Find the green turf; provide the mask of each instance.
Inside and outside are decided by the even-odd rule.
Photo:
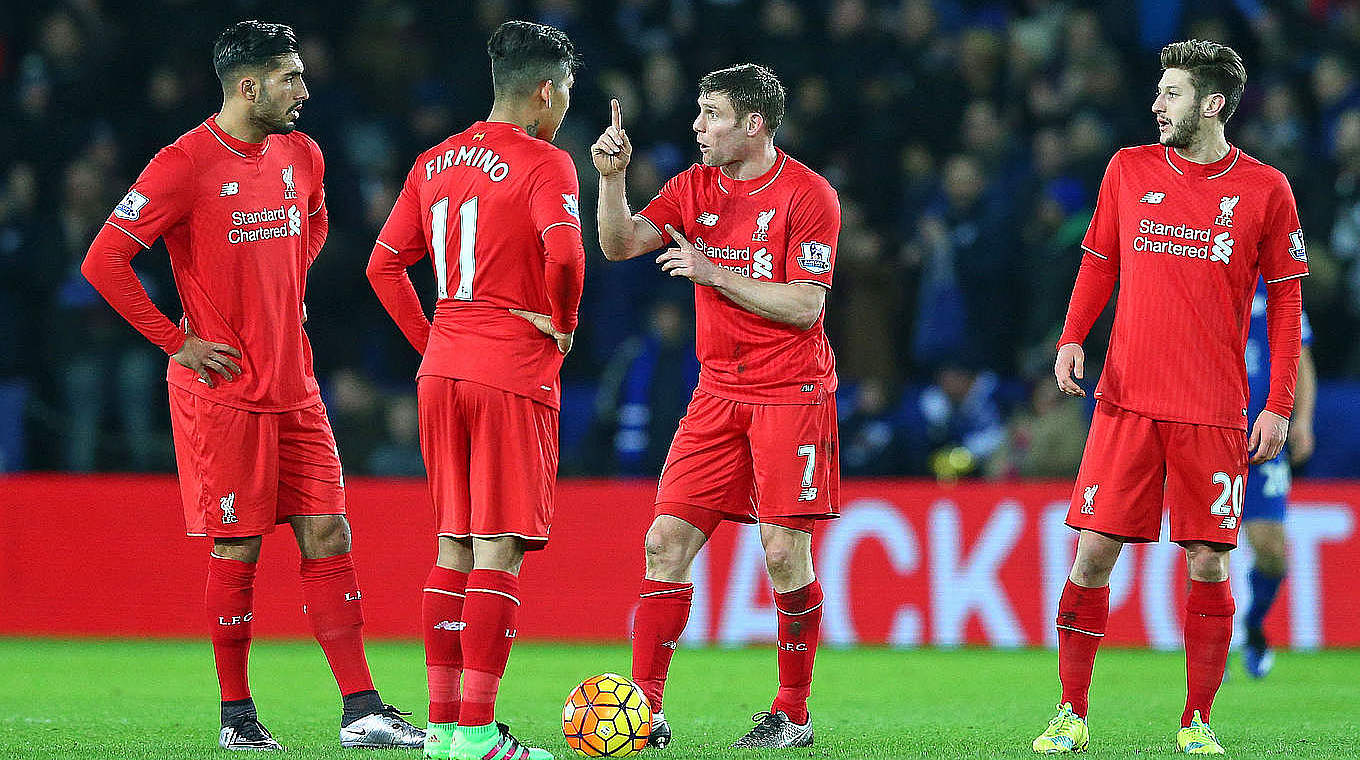
[[[812,708],[818,737],[815,748],[775,753],[789,758],[1033,757],[1027,746],[1049,719],[1056,696],[1056,655],[1048,651],[825,649],[819,654]],[[216,748],[216,685],[207,642],[0,640],[0,758],[196,758],[229,756]],[[1251,682],[1236,670],[1218,697],[1213,725],[1233,757],[1360,758],[1360,650],[1309,654],[1281,653],[1276,671],[1264,682]],[[750,726],[749,715],[767,706],[774,677],[774,651],[759,649],[681,651],[676,655],[666,707],[676,737],[664,759],[752,757],[725,747]],[[1183,692],[1183,660],[1178,654],[1111,649],[1101,653],[1093,689],[1091,758],[1171,756]],[[262,719],[297,759],[367,755],[337,748],[338,700],[320,651],[310,643],[258,642],[252,653],[253,688]],[[578,680],[608,670],[627,672],[629,656],[625,647],[524,644],[515,647],[498,712],[525,740],[571,758],[560,732],[561,703]],[[379,643],[369,646],[371,664],[385,699],[425,717],[422,652],[415,643]],[[388,752],[376,756],[416,758],[419,752]]]

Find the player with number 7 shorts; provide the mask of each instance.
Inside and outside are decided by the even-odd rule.
[[[1169,537],[1186,551],[1189,579],[1184,632],[1188,692],[1176,739],[1179,750],[1193,755],[1225,752],[1209,726],[1210,710],[1224,674],[1235,606],[1228,579],[1228,555],[1238,542],[1247,466],[1274,459],[1286,440],[1300,354],[1301,300],[1299,279],[1309,273],[1294,197],[1285,176],[1226,142],[1225,126],[1241,99],[1246,80],[1245,66],[1236,51],[1217,43],[1193,40],[1167,45],[1161,52],[1162,75],[1151,107],[1159,133],[1158,144],[1124,148],[1111,159],[1101,185],[1055,361],[1056,384],[1067,394],[1083,396],[1084,340],[1118,283],[1116,312],[1105,367],[1095,393],[1095,412],[1066,521],[1079,534],[1074,562],[1059,601],[1056,621],[1062,694],[1056,714],[1031,746],[1039,753],[1084,751],[1088,746],[1087,703],[1096,652],[1105,633],[1109,609],[1109,577],[1124,543],[1158,541],[1165,511],[1169,511]],[[1257,277],[1264,277],[1271,361],[1269,392],[1248,436],[1248,385],[1244,353]]]
[[[652,746],[665,748],[672,736],[661,705],[669,663],[689,615],[693,592],[689,566],[720,522],[758,523],[778,615],[778,691],[770,707],[755,714],[756,726],[734,744],[739,747],[798,747],[811,745],[814,736],[807,706],[821,614],[822,591],[812,569],[812,533],[819,520],[837,517],[839,491],[835,363],[823,326],[824,305],[831,282],[840,223],[839,201],[829,182],[773,145],[784,111],[784,89],[772,70],[746,63],[710,73],[699,83],[698,114],[692,124],[703,161],[669,180],[642,211],[628,211],[624,174],[633,150],[616,101],[611,104],[613,121],[591,149],[600,178],[599,224],[601,248],[609,260],[625,260],[671,245],[656,259],[664,272],[695,283],[696,348],[701,367],[699,384],[676,433],[661,474],[653,520],[645,538],[646,567],[633,629],[633,676],[653,706]]]
[[[438,557],[423,588],[422,621],[430,696],[430,723],[425,750],[426,757],[550,759],[546,750],[524,747],[494,716],[495,699],[515,634],[518,606],[518,574],[525,551],[545,548],[552,518],[558,454],[559,371],[572,342],[583,283],[584,255],[578,208],[578,182],[572,158],[551,143],[567,111],[578,60],[570,39],[554,27],[519,21],[502,23],[488,43],[495,97],[489,116],[419,155],[373,250],[367,274],[382,303],[423,359],[417,379],[421,446],[436,514]],[[433,265],[438,294],[432,325],[426,318],[405,269],[428,255]]]

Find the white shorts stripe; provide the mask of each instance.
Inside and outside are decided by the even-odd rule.
[[[390,251],[394,254],[399,255],[399,251],[393,247],[387,244],[381,240],[377,240],[376,243],[382,246]]]
[[[425,592],[440,594],[461,598],[465,598],[465,594],[436,588],[427,587],[422,589]]]

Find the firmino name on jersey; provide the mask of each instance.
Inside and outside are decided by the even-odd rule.
[[[1211,230],[1195,228],[1187,225],[1170,225],[1155,222],[1149,219],[1142,219],[1139,223],[1139,235],[1133,239],[1133,250],[1140,252],[1158,253],[1204,259],[1209,258],[1210,250]],[[1186,245],[1175,240],[1204,243],[1204,246]],[[1159,240],[1147,237],[1149,235],[1171,238]]]
[[[286,208],[282,206],[251,211],[232,211],[231,218],[234,227],[228,232],[228,241],[233,244],[301,235],[301,214],[295,203]],[[286,222],[278,226],[258,227],[251,229],[245,229],[247,225],[266,224],[273,222]]]
[[[482,170],[494,182],[500,182],[508,176],[510,168],[497,153],[486,147],[457,146],[456,150],[452,148],[426,162],[426,180],[429,181],[434,175],[452,167],[459,166],[471,167]]]

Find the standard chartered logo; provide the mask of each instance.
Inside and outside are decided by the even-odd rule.
[[[1220,262],[1229,265],[1235,242],[1227,231],[1211,237],[1211,229],[1193,227],[1189,225],[1172,225],[1159,223],[1149,219],[1141,219],[1138,228],[1139,235],[1134,237],[1132,243],[1133,250],[1140,253],[1155,253]]]
[[[1221,261],[1224,265],[1228,265],[1233,251],[1234,241],[1230,236],[1228,232],[1222,232],[1214,238],[1214,244],[1210,258],[1211,261]]]
[[[282,206],[251,211],[234,211],[231,215],[231,222],[234,226],[228,233],[229,243],[236,244],[301,235],[302,214],[295,203],[286,208]]]

